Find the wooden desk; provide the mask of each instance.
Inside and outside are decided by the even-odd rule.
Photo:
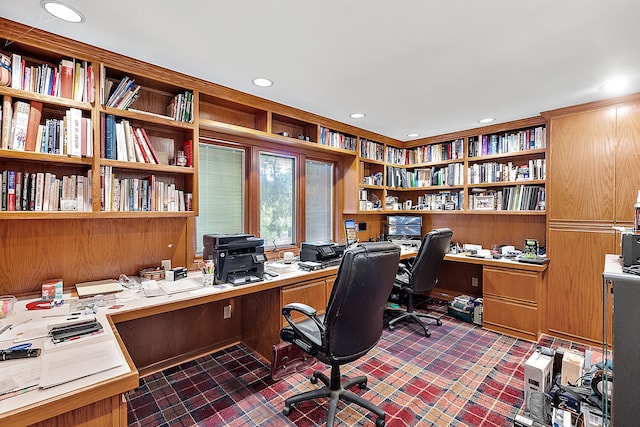
[[[537,341],[544,330],[544,324],[545,314],[541,305],[546,292],[546,275],[547,265],[528,264],[506,259],[491,259],[470,257],[462,255],[446,254],[445,261],[452,263],[458,263],[481,266],[482,270],[482,281],[479,285],[483,299],[483,327],[487,329],[532,341]]]

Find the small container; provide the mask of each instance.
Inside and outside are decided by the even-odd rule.
[[[214,282],[214,273],[203,273],[202,277],[203,279],[203,283],[204,287],[209,287],[213,286]]]
[[[178,153],[176,157],[176,165],[179,166],[183,167],[187,166],[187,158],[184,153],[184,151],[178,151]]]
[[[145,280],[163,280],[165,277],[165,271],[163,267],[149,267],[144,269],[139,272],[140,276]]]
[[[4,318],[14,313],[14,305],[17,300],[15,296],[9,295],[0,296],[0,318]]]

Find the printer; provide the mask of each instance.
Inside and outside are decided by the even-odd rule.
[[[313,242],[303,242],[301,246],[300,257],[301,263],[317,263],[323,268],[339,264],[346,248],[346,245],[337,243],[330,241],[317,241]]]
[[[251,234],[237,234],[203,235],[203,260],[213,260],[215,266],[214,283],[219,284],[227,283],[237,285],[261,281],[264,275],[264,265],[266,258],[264,251],[264,240],[256,237]]]

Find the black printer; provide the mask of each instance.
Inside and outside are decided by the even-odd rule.
[[[320,263],[322,267],[326,267],[339,264],[346,248],[346,245],[337,243],[330,241],[317,241],[313,242],[303,242],[301,247],[300,256],[300,262],[309,262]]]
[[[256,237],[251,234],[235,234],[203,235],[203,260],[213,260],[215,267],[214,283],[219,284],[228,283],[234,285],[250,283],[262,280],[264,275],[264,263],[266,259],[264,252],[264,240]]]

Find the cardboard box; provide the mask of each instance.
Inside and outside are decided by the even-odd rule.
[[[552,377],[553,357],[544,355],[537,351],[535,351],[526,362],[524,370],[524,398],[525,405],[528,404],[529,398],[529,394],[534,391],[542,392],[546,392],[550,389],[552,381]]]
[[[584,364],[584,357],[580,354],[570,351],[566,351],[563,356],[562,362],[561,377],[561,384],[564,385],[572,384],[575,385],[580,377],[582,377]]]

